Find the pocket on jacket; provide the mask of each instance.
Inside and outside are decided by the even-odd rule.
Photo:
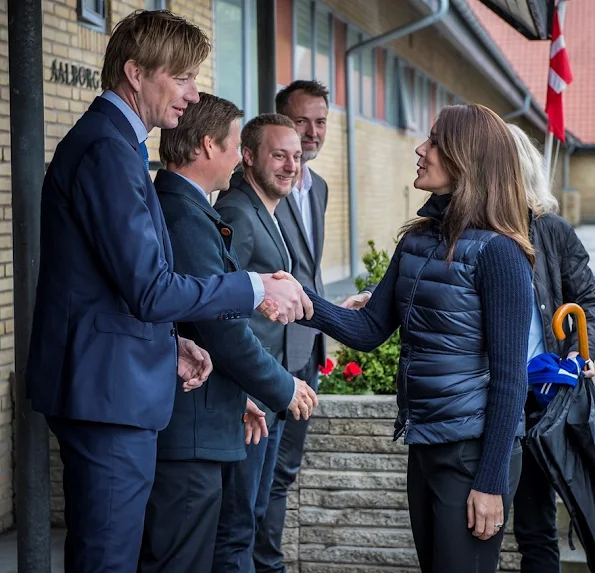
[[[99,312],[95,314],[94,324],[96,331],[104,333],[120,334],[148,340],[152,340],[153,336],[153,324],[138,320],[135,316],[119,313]]]
[[[458,460],[460,469],[470,478],[474,479],[478,470],[482,452],[483,439],[470,439],[461,442],[458,449]]]

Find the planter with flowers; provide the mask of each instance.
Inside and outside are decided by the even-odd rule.
[[[327,358],[325,365],[320,366],[319,394],[394,394],[400,349],[399,335],[397,331],[380,347],[369,353],[353,350],[342,344],[333,358]],[[364,289],[366,285],[377,284],[383,277],[388,267],[390,260],[387,250],[377,250],[373,241],[369,241],[370,250],[362,257],[368,274],[365,279],[357,277],[355,283],[358,290]]]

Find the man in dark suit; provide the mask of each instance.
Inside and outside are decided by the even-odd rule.
[[[64,469],[65,518],[68,530],[65,546],[65,572],[70,573],[112,572],[129,573],[136,571],[146,504],[154,477],[157,431],[167,425],[173,406],[177,369],[187,391],[203,383],[211,364],[191,341],[176,336],[175,320],[233,320],[249,317],[264,298],[277,301],[283,322],[303,313],[301,293],[276,286],[277,280],[241,272],[205,279],[174,274],[171,246],[157,197],[144,161],[147,157],[144,141],[152,127],[173,128],[189,103],[199,101],[194,79],[209,50],[209,41],[199,28],[168,12],[140,12],[126,18],[116,26],[107,47],[102,74],[103,93],[59,144],[43,183],[41,212],[41,259],[28,368],[28,392],[35,410],[46,415],[49,426],[58,438]]]
[[[286,240],[292,245],[297,253],[292,272],[298,281],[323,297],[324,293],[321,272],[321,261],[324,239],[324,218],[328,200],[328,187],[324,179],[307,166],[308,162],[316,158],[325,141],[328,110],[328,91],[320,82],[299,80],[294,82],[277,94],[276,103],[277,112],[292,118],[300,135],[302,150],[300,175],[290,194],[278,204],[276,214],[286,233]],[[281,543],[286,511],[287,490],[296,479],[301,465],[308,424],[306,420],[293,420],[289,418],[281,424],[282,434],[277,452],[272,454],[276,464],[265,519],[259,524],[254,551],[255,570],[259,573],[285,571]],[[318,366],[325,363],[325,347],[323,335],[317,331],[295,324],[287,325],[287,369],[296,376],[306,381],[315,391],[318,387]]]
[[[289,409],[295,417],[309,417],[317,396],[303,381],[295,379],[281,366],[282,341],[272,337],[266,351],[248,326],[248,320],[235,320],[220,324],[214,321],[197,321],[177,324],[179,332],[207,350],[212,358],[214,370],[202,387],[189,394],[177,387],[173,414],[168,426],[158,436],[155,480],[148,504],[138,572],[142,573],[199,571],[207,573],[211,571],[224,482],[231,463],[246,458],[244,414],[246,410],[247,393],[259,399],[275,412]],[[233,169],[239,161],[240,121],[243,114],[232,102],[201,92],[199,103],[189,105],[177,128],[161,132],[160,157],[167,170],[158,170],[155,183],[172,244],[175,272],[202,278],[239,270],[240,266],[232,245],[236,234],[209,203],[208,196],[214,191],[227,188]],[[266,434],[264,414],[253,407],[247,416],[246,424],[256,432],[255,443],[259,441],[261,429]],[[271,254],[273,267],[291,271],[287,258],[276,251]],[[283,333],[284,325],[267,323]]]
[[[294,269],[297,255],[290,244],[284,237],[275,211],[280,201],[289,194],[299,173],[301,145],[293,123],[288,117],[277,114],[263,114],[248,122],[241,133],[243,172],[234,173],[229,191],[222,193],[214,206],[223,219],[230,223],[234,230],[234,245],[242,268],[259,272],[268,272],[280,265]],[[269,437],[258,444],[248,446],[247,459],[234,465],[234,470],[229,476],[229,486],[224,493],[220,519],[213,573],[249,573],[253,570],[252,551],[257,523],[264,515],[270,485],[274,467],[274,459],[269,452],[276,451],[279,437],[279,417],[273,415],[269,420]],[[250,322],[251,327],[263,345],[286,363],[287,347],[285,328],[267,322],[255,316]],[[266,496],[261,493],[266,490]]]

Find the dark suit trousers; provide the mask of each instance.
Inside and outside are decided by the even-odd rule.
[[[65,544],[65,573],[132,573],[136,570],[142,535],[145,509],[154,477],[157,432],[131,427],[47,417],[48,425],[57,438],[64,467],[63,480],[67,534]]]
[[[287,496],[289,487],[294,483],[300,470],[306,439],[309,420],[301,419],[297,421],[289,413],[287,419],[280,422],[281,437],[276,458],[273,481],[265,517],[259,525],[256,536],[253,555],[255,571],[259,573],[285,573],[284,558],[281,548],[287,505]],[[301,370],[294,374],[297,378],[305,380],[316,392],[318,388],[318,361],[314,353],[307,365]]]
[[[255,534],[266,513],[280,436],[280,421],[277,417],[269,429],[269,436],[261,439],[258,445],[251,444],[247,448],[247,459],[230,464],[229,471],[224,473],[224,494],[217,534],[215,557],[211,573],[254,573],[254,566],[252,558]]]
[[[214,554],[216,536],[222,496],[222,473],[229,464],[204,460],[178,461],[159,460],[156,467],[155,480],[146,511],[145,528],[138,569],[138,573],[210,573]]]

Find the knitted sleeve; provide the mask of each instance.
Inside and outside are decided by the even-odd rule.
[[[366,306],[359,310],[348,310],[332,304],[309,289],[305,288],[307,294],[313,302],[314,308],[314,314],[311,320],[296,321],[303,325],[318,329],[340,342],[352,348],[367,352],[371,351],[385,342],[392,333],[400,326],[397,316],[395,293],[395,284],[398,277],[400,245],[398,245],[385,275],[374,291],[372,296]]]
[[[509,489],[509,468],[513,444],[527,394],[527,359],[528,337],[532,314],[532,270],[526,257],[516,242],[504,235],[491,240],[478,257],[477,272],[477,286],[482,302],[485,335],[489,360],[491,381],[488,397],[482,456],[473,486],[475,490],[492,494],[507,494]]]

